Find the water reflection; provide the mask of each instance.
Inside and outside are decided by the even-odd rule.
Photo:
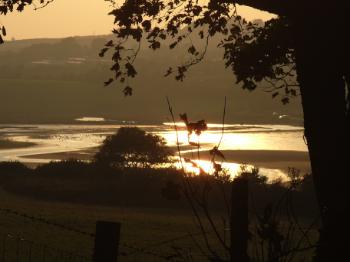
[[[303,151],[307,151],[307,148],[302,138],[303,136],[303,131],[280,131],[252,132],[253,133],[245,132],[227,131],[224,132],[220,146],[220,150],[282,150]],[[190,141],[197,142],[199,141],[203,149],[216,144],[220,141],[222,135],[220,131],[207,131],[198,137],[193,133],[190,137]],[[158,134],[165,138],[169,145],[176,145],[177,137],[176,133],[173,131],[168,131],[166,132],[158,132]],[[188,145],[188,138],[187,131],[178,131],[178,140],[181,145]]]
[[[256,167],[252,165],[246,164],[243,165],[238,163],[226,162],[221,163],[221,164],[225,174],[229,174],[232,178],[240,174],[243,168],[247,171],[249,171]],[[284,181],[288,181],[289,179],[285,171],[279,169],[275,169],[259,168],[259,174],[267,176],[269,182],[278,181],[276,180]],[[182,169],[182,167],[187,174],[191,174],[200,175],[200,169],[189,163],[187,163],[183,159],[181,164],[177,157],[174,165],[177,169]],[[214,174],[214,168],[212,162],[203,160],[193,160],[205,173],[210,174]]]
[[[178,131],[176,134],[172,123],[165,123],[162,125],[144,125],[139,127],[145,130],[159,135],[165,138],[169,146],[176,146],[177,140],[179,141],[181,151],[185,152],[189,150],[188,143],[188,138],[195,143],[199,142],[201,146],[200,150],[205,150],[210,149],[222,139],[220,146],[220,150],[285,150],[306,152],[307,148],[303,140],[303,129],[300,127],[281,125],[225,125],[225,131],[222,135],[222,125],[218,124],[208,124],[208,130],[198,137],[194,133],[189,137],[182,122],[177,124]],[[15,141],[30,142],[36,143],[38,145],[28,148],[12,149],[0,149],[0,161],[18,160],[28,162],[47,162],[52,159],[47,158],[43,159],[37,158],[23,158],[23,156],[54,153],[81,150],[99,146],[106,136],[114,133],[123,125],[100,125],[96,124],[84,125],[0,125],[0,137]],[[229,170],[232,174],[236,174],[240,169],[240,163],[223,163],[223,167]],[[269,177],[276,177],[285,173],[277,169],[263,169],[262,167],[261,171],[269,174]],[[210,161],[199,160],[198,165],[199,163],[206,172],[212,169]]]

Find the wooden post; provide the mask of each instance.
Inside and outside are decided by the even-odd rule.
[[[97,221],[96,226],[95,246],[93,258],[93,262],[118,262],[118,253],[120,237],[120,230],[121,224],[119,223],[103,221]]]
[[[231,217],[230,226],[231,230],[230,235],[231,240],[230,247],[231,262],[246,262],[250,261],[247,253],[248,245],[248,237],[249,233],[248,224],[248,180],[243,177],[238,177],[232,182],[231,205]]]

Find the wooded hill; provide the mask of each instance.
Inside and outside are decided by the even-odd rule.
[[[76,118],[85,116],[102,117],[118,121],[133,120],[142,123],[157,123],[170,120],[165,97],[169,97],[176,113],[187,112],[192,119],[206,119],[213,122],[221,122],[224,99],[227,95],[227,123],[255,123],[302,124],[302,113],[299,98],[292,99],[290,104],[284,106],[278,97],[272,100],[272,93],[267,92],[264,88],[251,92],[243,90],[235,82],[231,69],[225,69],[222,59],[222,50],[216,48],[216,43],[210,44],[206,57],[200,64],[190,69],[184,82],[176,82],[172,76],[163,77],[169,66],[179,65],[186,60],[186,43],[174,50],[164,48],[156,52],[147,47],[147,43],[143,44],[136,64],[138,76],[130,81],[134,89],[134,96],[125,98],[122,92],[123,87],[113,83],[109,87],[104,87],[104,81],[108,80],[112,74],[109,70],[111,63],[109,57],[103,58],[98,57],[99,51],[112,36],[89,36],[60,39],[41,39],[10,41],[0,46],[0,123],[70,123]]]

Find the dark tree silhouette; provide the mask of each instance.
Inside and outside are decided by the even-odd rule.
[[[224,51],[224,61],[237,77],[237,82],[242,84],[243,88],[253,90],[262,82],[270,83],[273,98],[281,93],[283,102],[287,103],[290,97],[301,94],[304,117],[305,136],[308,144],[313,176],[322,217],[322,227],[316,261],[332,261],[335,256],[348,256],[347,247],[347,237],[350,233],[349,216],[349,173],[347,165],[350,142],[350,127],[349,100],[350,72],[347,64],[350,58],[349,50],[348,23],[349,6],[345,0],[324,1],[262,0],[127,0],[118,6],[118,1],[105,0],[115,4],[115,8],[110,14],[115,17],[115,29],[116,41],[109,41],[100,53],[101,57],[112,48],[114,65],[111,69],[115,75],[105,83],[110,84],[115,80],[126,83],[126,79],[137,75],[134,62],[140,49],[140,41],[145,39],[151,49],[159,49],[164,43],[172,49],[187,38],[192,44],[186,49],[192,58],[175,68],[170,67],[164,75],[175,74],[176,80],[183,80],[190,67],[200,62],[205,55],[209,40],[217,36],[223,38],[218,44]],[[262,25],[250,23],[241,18],[236,11],[236,4],[245,5],[276,14],[277,18],[271,20]],[[29,0],[0,0],[0,15],[16,9],[22,11],[25,6],[35,1]],[[125,83],[124,95],[132,95],[132,88]],[[196,39],[202,39],[204,47],[199,50]],[[39,4],[44,5],[50,1],[37,0]],[[134,41],[138,44],[136,48],[130,42]],[[3,28],[1,35],[5,35],[7,31]]]
[[[291,97],[301,94],[304,116],[305,136],[308,144],[313,176],[322,217],[322,227],[316,261],[331,261],[336,254],[348,256],[346,239],[349,234],[349,172],[347,166],[349,143],[349,85],[350,73],[347,64],[349,60],[348,20],[349,6],[345,1],[338,0],[334,1],[256,0],[224,0],[218,1],[170,0],[166,1],[154,0],[128,0],[109,13],[115,17],[115,30],[116,41],[110,41],[101,52],[102,57],[109,49],[113,50],[113,62],[114,80],[126,83],[126,79],[137,75],[134,62],[140,49],[140,41],[146,41],[151,49],[157,50],[164,44],[172,49],[185,40],[191,42],[187,50],[191,58],[175,68],[170,67],[164,75],[175,74],[176,79],[182,81],[190,67],[200,62],[204,58],[210,38],[222,37],[218,44],[224,51],[224,61],[237,77],[237,82],[242,84],[243,89],[255,90],[261,82],[270,84],[273,98],[281,92],[282,102],[287,103]],[[269,21],[262,25],[246,21],[236,13],[236,4],[240,4],[277,14],[276,18]],[[132,95],[132,88],[126,84],[124,90],[125,95]],[[202,48],[198,49],[198,39],[202,39]],[[130,42],[136,42],[138,47],[134,48]],[[107,84],[113,82],[112,77]]]
[[[104,164],[111,166],[120,168],[129,167],[150,167],[158,164],[169,163],[170,161],[171,152],[169,148],[165,146],[165,142],[164,139],[156,135],[146,133],[145,131],[136,127],[123,127],[118,130],[116,134],[107,137],[104,141],[99,151],[94,158],[97,163]]]

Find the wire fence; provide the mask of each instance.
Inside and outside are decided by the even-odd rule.
[[[81,255],[71,251],[55,248],[42,243],[38,243],[30,240],[25,239],[19,235],[14,235],[9,233],[7,234],[1,234],[0,237],[1,241],[0,250],[0,261],[3,262],[64,262],[88,262],[92,261],[92,258]]]
[[[25,239],[22,236],[9,233],[5,234],[0,234],[0,239],[1,243],[0,248],[0,261],[3,262],[56,262],[86,262],[93,261],[92,256],[85,256],[72,251],[61,249],[37,242]],[[178,255],[174,252],[167,254],[161,254],[165,252],[152,251],[159,246],[142,248],[126,243],[121,243],[120,247],[122,251],[118,254],[121,258],[140,257],[138,256],[148,257],[152,260],[171,261]]]
[[[46,244],[30,240],[28,236],[24,237],[21,234],[15,233],[0,232],[0,262],[52,262],[56,261],[69,262],[78,262],[93,261],[93,250],[91,250],[89,255],[78,254],[79,252],[57,248]],[[184,250],[178,250],[176,242],[192,238],[199,233],[191,235],[187,234],[173,238],[163,240],[141,247],[135,244],[129,243],[122,239],[119,245],[119,257],[123,260],[134,260],[141,257],[147,261],[175,261],[185,254]],[[26,220],[30,223],[37,223],[54,228],[60,231],[64,231],[79,235],[85,238],[87,237],[92,246],[96,236],[95,233],[89,232],[66,225],[46,219],[8,208],[0,208],[0,214],[4,216],[8,216]],[[203,256],[197,253],[195,256]],[[55,234],[49,237],[55,237]]]
[[[90,237],[95,237],[95,233],[88,232],[78,229],[59,223],[48,220],[44,218],[34,216],[21,212],[7,208],[0,208],[0,212],[4,214],[5,215],[13,215],[17,217],[19,217],[36,222],[47,225],[63,230],[68,231],[82,235],[84,235]]]
[[[0,232],[0,262],[59,262],[85,262],[92,261],[92,250],[89,252],[58,248],[52,245],[52,241],[41,241],[33,240],[37,236],[28,236],[28,234],[20,231],[16,233],[12,232],[8,232]],[[57,230],[63,232],[69,232],[74,234],[78,234],[84,237],[88,237],[88,240],[92,242],[95,236],[93,233],[88,232],[75,228],[40,217],[33,216],[23,212],[7,208],[0,208],[0,214],[5,217],[9,218],[17,223],[25,221],[29,226],[35,223],[46,226],[53,227],[58,230],[48,229],[53,233],[47,236],[51,240],[56,237]]]

